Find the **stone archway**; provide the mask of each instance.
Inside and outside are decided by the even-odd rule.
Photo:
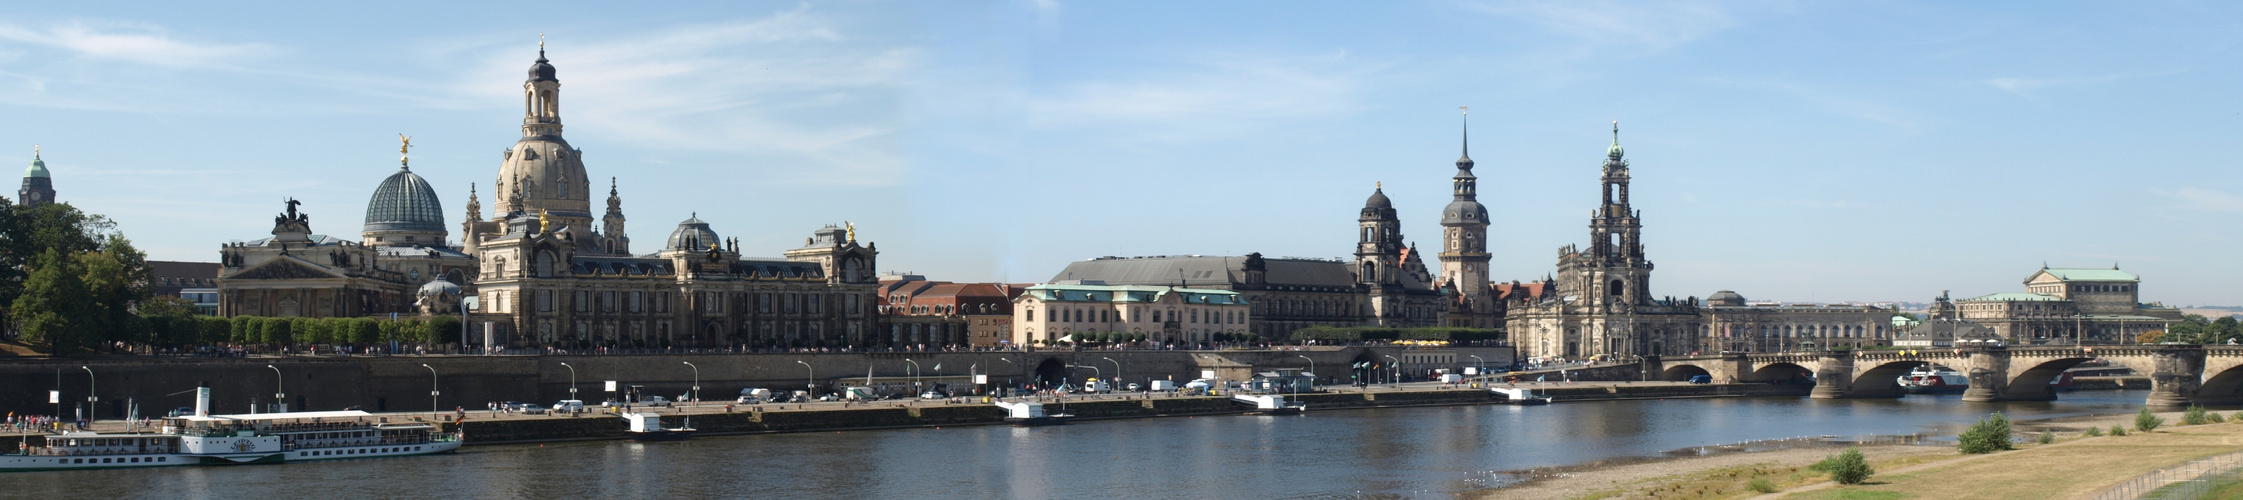
[[[1692,377],[1700,375],[1711,377],[1711,372],[1701,367],[1693,365],[1684,364],[1667,367],[1664,371],[1662,378],[1668,381],[1687,381]]]
[[[1034,378],[1039,389],[1046,389],[1056,387],[1068,381],[1068,370],[1064,361],[1058,358],[1048,358],[1037,364],[1034,370]]]
[[[1755,382],[1786,384],[1813,385],[1814,381],[1810,375],[1814,372],[1798,364],[1786,362],[1766,364],[1754,370],[1745,380]]]
[[[1905,391],[1899,384],[1899,380],[1918,367],[1926,365],[1930,362],[1920,360],[1891,361],[1876,365],[1865,370],[1861,370],[1851,383],[1851,389],[1845,397],[1898,397],[1903,395]]]

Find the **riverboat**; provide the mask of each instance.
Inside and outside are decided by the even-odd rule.
[[[634,441],[680,441],[688,439],[698,431],[691,426],[689,416],[682,427],[666,427],[661,424],[659,414],[651,413],[624,413],[623,417],[628,427],[627,433]]]
[[[1057,425],[1065,425],[1070,421],[1073,415],[1064,413],[1048,414],[1044,411],[1043,404],[1038,402],[998,402],[997,406],[1006,409],[1009,415],[1004,420],[1017,427],[1031,427]]]
[[[1898,383],[1906,392],[1914,394],[1929,394],[1960,393],[1969,389],[1969,378],[1961,373],[1948,367],[1935,365],[1925,365],[1918,367],[1907,375],[1898,378]]]
[[[460,431],[443,432],[436,424],[417,422],[389,423],[388,419],[361,411],[304,412],[238,415],[208,415],[208,387],[198,388],[197,407],[193,414],[161,419],[160,433],[108,433],[74,432],[45,437],[44,445],[32,446],[29,439],[19,442],[16,452],[0,456],[0,472],[47,470],[130,468],[194,465],[253,464],[422,455],[455,452],[463,442]]]
[[[1548,405],[1554,400],[1545,393],[1541,395],[1528,388],[1491,388],[1491,392],[1505,396],[1504,404],[1519,405]]]
[[[1232,401],[1250,406],[1247,414],[1281,416],[1303,414],[1308,407],[1301,403],[1288,403],[1283,395],[1233,395]]]

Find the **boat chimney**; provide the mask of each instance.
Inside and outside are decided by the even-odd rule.
[[[207,381],[200,381],[196,390],[196,398],[195,415],[199,417],[208,417],[209,413],[211,396],[210,391],[207,385]]]

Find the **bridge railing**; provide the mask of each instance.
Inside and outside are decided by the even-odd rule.
[[[2243,451],[2209,457],[2159,469],[2109,487],[2091,498],[2095,500],[2125,500],[2148,499],[2172,500],[2204,498],[2220,482],[2234,479],[2238,470],[2243,470]]]

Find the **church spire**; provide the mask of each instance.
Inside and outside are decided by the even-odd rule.
[[[1460,158],[1456,163],[1457,168],[1468,171],[1473,168],[1474,162],[1469,156],[1469,138],[1468,115],[1468,106],[1460,106],[1463,115],[1462,134],[1462,154]]]

